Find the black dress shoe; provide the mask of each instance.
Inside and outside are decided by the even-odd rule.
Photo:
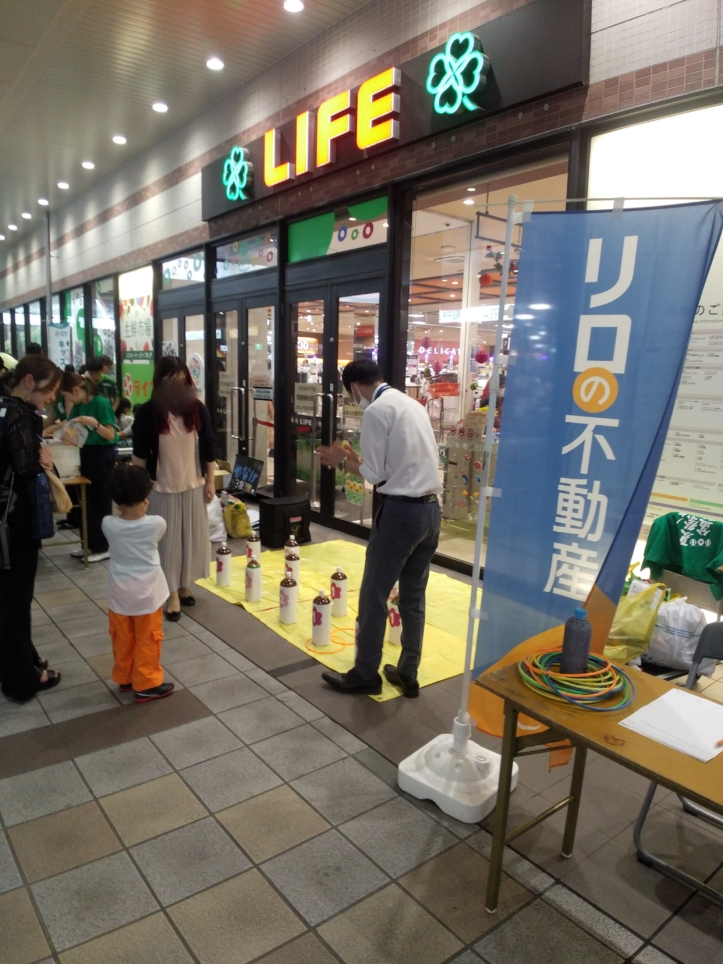
[[[383,668],[383,672],[385,677],[390,684],[401,688],[404,696],[410,698],[414,698],[418,697],[420,688],[416,677],[407,677],[399,673],[398,669],[390,664],[386,664]]]
[[[337,691],[347,693],[356,693],[372,695],[380,695],[382,691],[382,681],[378,673],[375,681],[367,681],[360,677],[356,670],[353,669],[344,674],[329,670],[322,673],[322,679]]]
[[[164,617],[168,620],[174,622],[179,621],[181,617],[181,610],[175,611],[170,611],[166,610],[164,613]]]

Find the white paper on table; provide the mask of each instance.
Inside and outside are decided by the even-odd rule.
[[[683,689],[674,689],[638,710],[620,722],[621,725],[704,762],[708,762],[723,751],[723,747],[717,747],[716,743],[723,738],[723,704],[697,696]]]

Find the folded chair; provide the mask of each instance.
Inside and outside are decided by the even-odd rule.
[[[654,867],[663,873],[699,891],[716,903],[723,905],[723,894],[650,853],[643,845],[641,835],[658,783],[651,782],[640,811],[634,830],[634,840],[637,851],[638,860],[647,866]],[[715,622],[707,625],[703,630],[695,652],[692,665],[685,684],[686,688],[692,689],[698,676],[701,662],[705,659],[723,660],[723,622]],[[679,795],[683,807],[686,812],[702,818],[723,830],[723,817]]]

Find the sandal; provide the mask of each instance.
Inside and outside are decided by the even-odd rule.
[[[190,594],[187,596],[179,596],[179,599],[182,606],[195,606],[195,598]]]
[[[35,663],[36,668],[41,670],[47,670],[49,665],[48,660],[39,658]]]
[[[43,682],[39,682],[38,689],[39,691],[51,689],[59,684],[61,680],[61,673],[53,670],[47,670],[47,680]]]

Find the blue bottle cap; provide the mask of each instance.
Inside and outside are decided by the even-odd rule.
[[[576,608],[574,614],[575,618],[582,619],[586,619],[586,610],[583,608]]]

